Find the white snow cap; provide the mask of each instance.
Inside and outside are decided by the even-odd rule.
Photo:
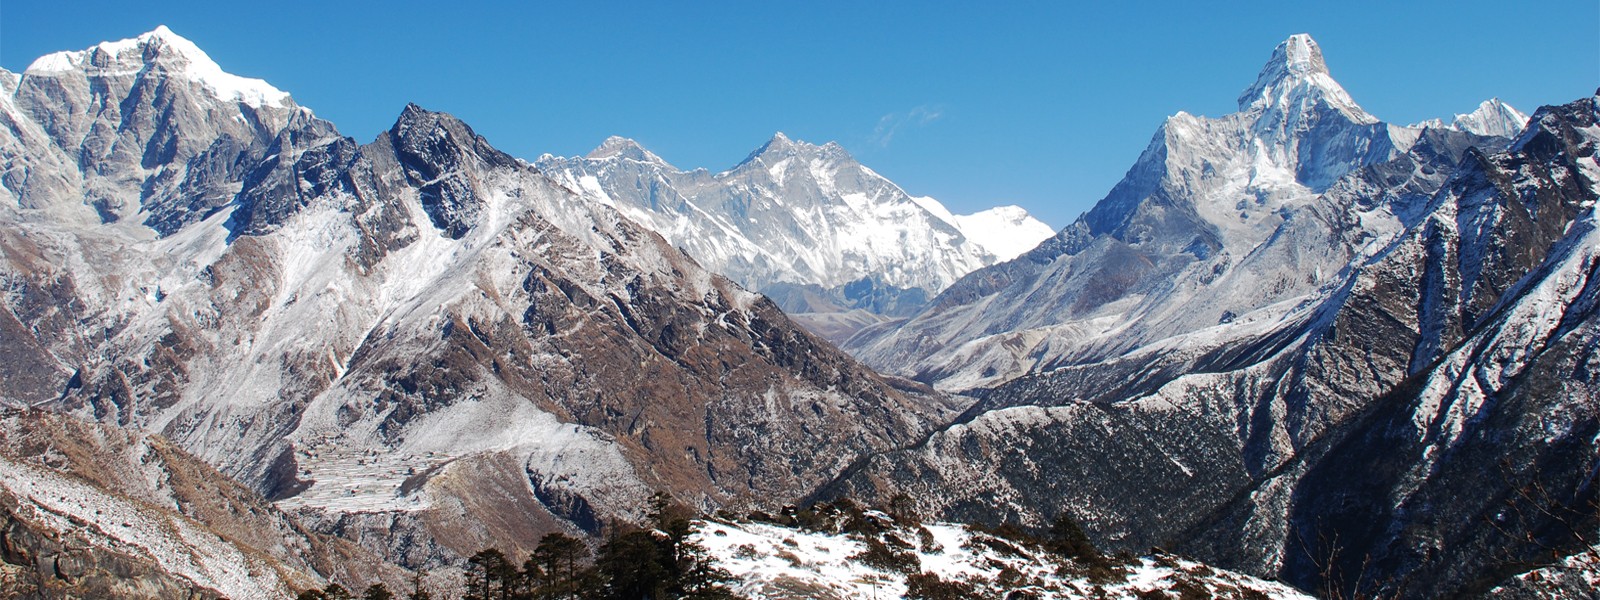
[[[642,146],[637,141],[619,136],[610,136],[603,143],[588,154],[585,158],[592,159],[621,158],[642,162],[670,166],[665,160]]]
[[[1452,125],[1457,129],[1480,135],[1500,136],[1510,138],[1516,137],[1526,125],[1528,116],[1496,97],[1482,102],[1477,109],[1470,113],[1456,115]]]
[[[778,131],[761,148],[757,149],[755,154],[758,155],[781,152],[791,150],[800,145],[792,140],[782,132]]]
[[[29,75],[48,76],[77,71],[93,76],[135,75],[148,64],[159,63],[169,67],[169,73],[180,75],[207,88],[216,98],[226,101],[237,101],[258,108],[265,106],[290,106],[289,95],[260,79],[241,77],[227,73],[194,43],[172,32],[164,25],[135,38],[101,43],[87,50],[57,52],[36,59],[24,72]]]
[[[1358,106],[1343,88],[1331,77],[1319,46],[1308,33],[1299,33],[1291,36],[1275,48],[1272,56],[1263,67],[1256,82],[1244,91],[1238,99],[1239,111],[1246,111],[1260,107],[1272,108],[1300,102],[1321,100],[1340,110],[1358,122],[1373,123],[1378,121]]]
[[[1411,125],[1413,129],[1434,128],[1451,129],[1478,135],[1516,138],[1526,126],[1529,116],[1497,98],[1491,98],[1482,102],[1473,112],[1455,115],[1453,120],[1448,123],[1439,118],[1430,119]]]
[[[755,150],[733,168],[735,169],[758,159],[766,158],[775,160],[779,157],[791,155],[801,146],[811,146],[803,142],[795,142],[779,130],[767,142]]]

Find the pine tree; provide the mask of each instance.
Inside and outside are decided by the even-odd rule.
[[[394,596],[383,583],[375,583],[366,588],[361,600],[394,600]]]
[[[633,529],[613,536],[601,549],[596,564],[605,582],[604,597],[615,600],[665,599],[669,581],[672,574],[670,557],[664,544],[649,530]]]
[[[532,579],[534,583],[534,594],[535,598],[553,600],[575,598],[579,591],[582,574],[578,565],[588,557],[588,547],[579,539],[557,532],[545,535],[524,566],[523,575]]]
[[[466,574],[466,600],[508,600],[512,586],[517,576],[517,570],[498,549],[490,548],[481,551],[468,558],[469,568]]]
[[[678,579],[676,589],[684,600],[721,600],[732,599],[737,597],[726,585],[734,580],[730,573],[712,564],[708,551],[704,547],[690,541],[684,541],[679,551],[680,558]]]
[[[1094,545],[1078,524],[1067,512],[1063,511],[1052,524],[1048,546],[1057,553],[1082,563],[1094,565],[1105,561],[1104,555]]]

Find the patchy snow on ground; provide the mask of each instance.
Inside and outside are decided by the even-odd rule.
[[[117,552],[150,560],[163,571],[234,598],[265,598],[288,597],[292,588],[277,569],[254,550],[235,545],[199,523],[145,503],[108,493],[81,481],[37,467],[0,459],[0,491],[20,499],[18,516],[57,533],[72,547]]]
[[[1122,561],[1111,557],[1111,567],[1100,572],[1026,543],[1009,540],[953,524],[930,523],[915,527],[896,526],[881,534],[825,533],[767,523],[716,521],[700,522],[694,537],[734,579],[735,591],[753,598],[900,598],[908,592],[908,573],[933,574],[943,581],[969,583],[980,596],[1050,598],[1135,598],[1152,591],[1201,593],[1205,597],[1271,598],[1310,598],[1291,587],[1165,555],[1132,558]],[[914,566],[896,570],[872,566],[861,558],[873,539],[915,558]],[[868,513],[883,522],[888,519],[880,513]]]

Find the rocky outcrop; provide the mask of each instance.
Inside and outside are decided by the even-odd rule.
[[[54,413],[12,410],[0,413],[0,473],[0,595],[24,598],[175,598],[288,597],[301,590],[336,581],[358,589],[379,580],[396,586],[406,581],[404,572],[387,565],[382,557],[308,530],[254,494],[159,437],[80,421]]]

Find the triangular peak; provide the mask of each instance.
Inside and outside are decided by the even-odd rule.
[[[1272,55],[1262,68],[1256,81],[1239,95],[1238,104],[1240,112],[1278,107],[1301,101],[1323,101],[1345,113],[1357,122],[1370,123],[1377,122],[1376,118],[1365,112],[1331,76],[1320,46],[1308,33],[1293,34],[1275,48]]]
[[[1496,97],[1483,101],[1473,112],[1456,115],[1452,125],[1457,129],[1480,135],[1508,137],[1516,137],[1528,123],[1528,116]]]
[[[619,158],[671,167],[666,161],[644,147],[635,140],[619,136],[610,136],[601,144],[585,156],[586,159],[595,160],[614,158]]]
[[[780,131],[775,133],[768,141],[749,154],[746,158],[736,165],[735,169],[758,159],[775,159],[781,157],[803,155],[828,161],[854,161],[853,157],[839,144],[831,141],[819,146],[805,141],[793,139]]]

